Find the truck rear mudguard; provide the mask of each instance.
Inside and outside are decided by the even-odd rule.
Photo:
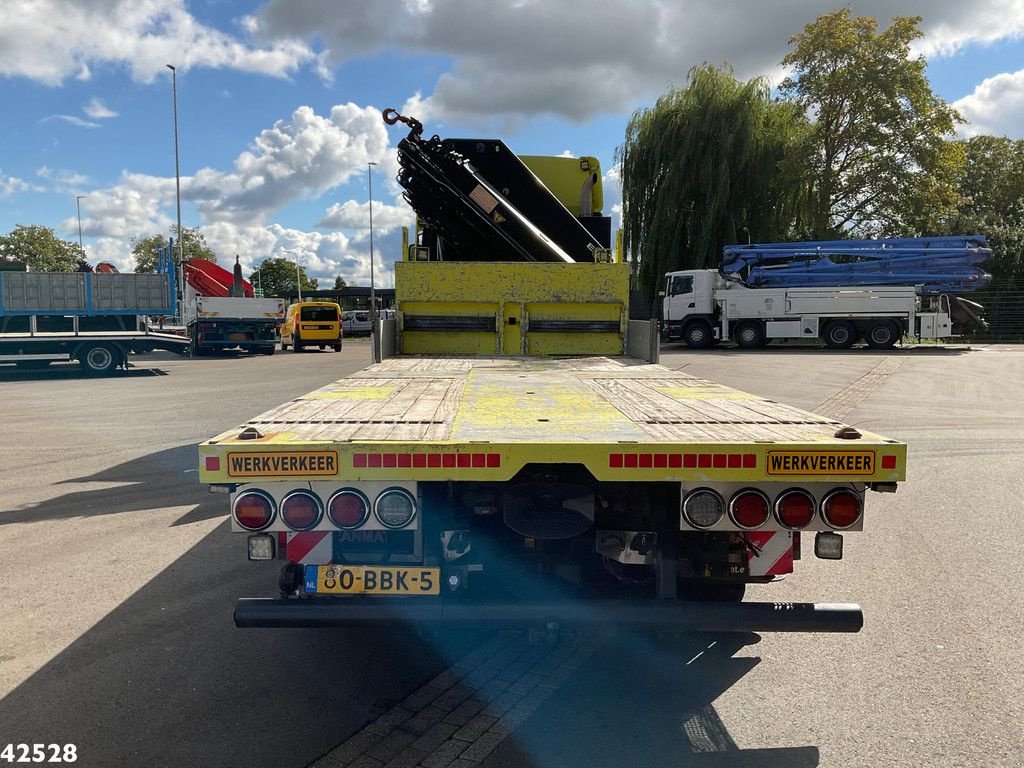
[[[763,603],[701,602],[670,600],[582,600],[573,602],[539,603],[476,601],[388,601],[341,598],[242,598],[235,604],[234,621],[239,628],[345,628],[392,625],[400,623],[466,628],[499,628],[541,626],[578,626],[597,625],[627,629],[670,631],[759,632],[857,632],[863,627],[863,614],[859,605],[835,603]]]

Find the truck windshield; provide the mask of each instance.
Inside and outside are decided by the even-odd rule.
[[[333,307],[303,307],[301,310],[301,320],[308,322],[336,322],[338,319],[338,311]]]
[[[693,277],[676,275],[672,277],[670,281],[668,295],[676,295],[690,293],[693,291]]]

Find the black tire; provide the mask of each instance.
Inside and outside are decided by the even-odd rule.
[[[688,347],[697,349],[708,348],[714,343],[714,338],[712,330],[709,324],[705,321],[692,321],[683,328],[683,339]]]
[[[875,349],[892,349],[897,343],[902,335],[900,331],[893,322],[886,320],[879,320],[869,326],[864,335],[865,340],[870,348]]]
[[[27,370],[42,370],[47,368],[52,361],[48,360],[23,360],[15,362],[16,368]]]
[[[740,348],[748,349],[752,349],[764,347],[766,343],[765,331],[764,327],[760,322],[754,321],[746,321],[739,324],[734,333],[735,341]]]
[[[293,352],[298,353],[302,351],[303,347],[302,341],[300,339],[296,334],[292,340],[292,346]]]
[[[829,322],[825,328],[823,334],[823,339],[827,347],[834,349],[849,349],[855,343],[857,336],[856,330],[851,322],[843,320]]]
[[[113,373],[123,360],[122,353],[114,346],[107,344],[93,344],[85,346],[79,350],[78,359],[83,369],[91,375],[101,376]]]
[[[321,345],[318,345],[319,350],[323,351],[325,349],[325,345],[323,344],[319,344]]]
[[[338,344],[333,345],[333,350],[336,352],[341,352],[342,348],[342,343],[336,343]]]
[[[274,346],[259,347],[259,353],[268,356],[270,356],[274,354],[276,350]]]

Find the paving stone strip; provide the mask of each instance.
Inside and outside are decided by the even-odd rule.
[[[865,374],[847,386],[813,409],[816,414],[840,421],[844,419],[875,391],[884,384],[891,375],[901,366],[904,361],[903,357],[888,357],[874,367]]]
[[[567,636],[550,645],[532,645],[524,633],[516,631],[501,631],[315,762],[310,768],[475,768],[594,653],[604,639],[601,635]]]

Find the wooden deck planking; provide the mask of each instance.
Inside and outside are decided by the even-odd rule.
[[[771,441],[776,442],[831,441],[838,422],[782,404],[748,395],[701,378],[628,359],[594,358],[552,359],[537,358],[395,357],[272,410],[249,422],[263,431],[277,433],[286,442],[341,442],[360,441],[441,442],[484,434],[495,441],[580,442],[617,442],[630,429],[655,442],[686,443]],[[523,422],[523,430],[504,431],[498,426],[503,392],[507,394],[509,414]],[[464,397],[470,380],[476,392],[488,392],[487,407],[468,407]],[[602,413],[606,418],[585,419],[587,413]]]

